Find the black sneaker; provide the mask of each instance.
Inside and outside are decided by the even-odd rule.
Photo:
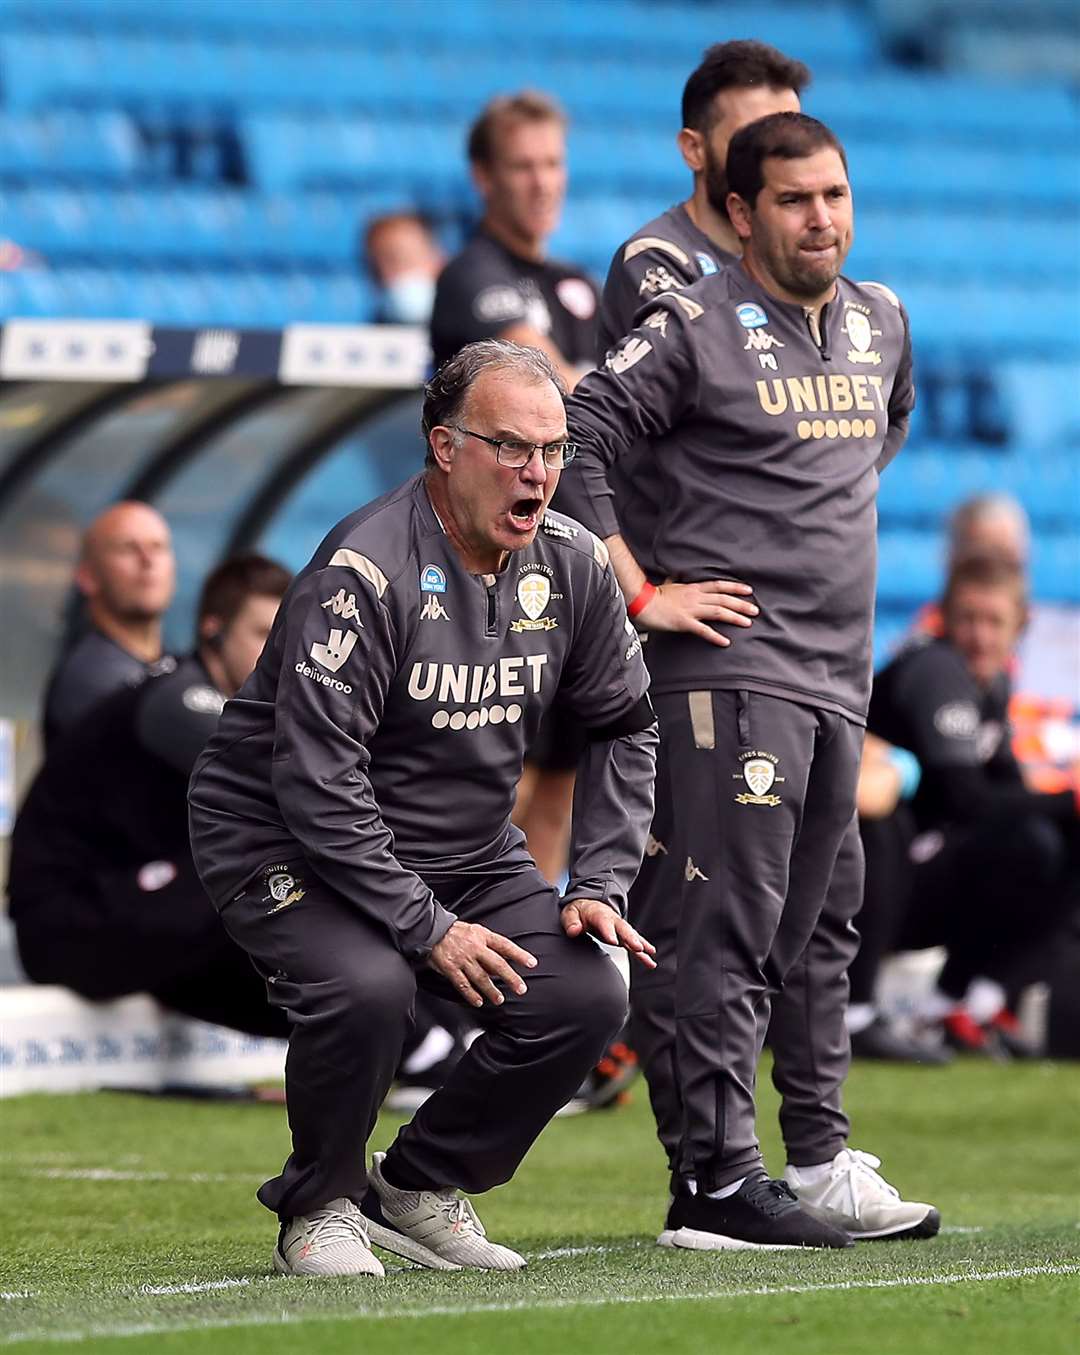
[[[669,1197],[669,1205],[664,1228],[656,1239],[658,1245],[670,1248],[676,1246],[675,1237],[679,1230],[688,1222],[686,1204],[694,1198],[686,1189],[684,1183],[680,1184]]]
[[[953,1054],[944,1045],[931,1043],[929,1040],[903,1036],[888,1019],[878,1013],[868,1027],[850,1036],[852,1057],[882,1061],[908,1062],[929,1065],[942,1065],[952,1062]]]
[[[848,1234],[814,1218],[800,1207],[797,1197],[783,1181],[770,1179],[762,1172],[747,1179],[734,1195],[715,1200],[706,1195],[675,1196],[668,1222],[680,1221],[669,1244],[678,1248],[708,1250],[741,1249],[783,1249],[800,1247],[845,1248],[854,1245]]]

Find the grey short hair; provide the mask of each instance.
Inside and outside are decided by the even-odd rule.
[[[563,397],[567,388],[551,359],[541,350],[500,339],[485,339],[465,345],[439,368],[425,386],[421,422],[421,427],[427,449],[425,466],[435,465],[429,442],[430,432],[434,427],[451,425],[461,417],[470,389],[482,373],[489,370],[507,371],[527,384],[539,385],[550,381]]]
[[[971,538],[981,524],[992,519],[1001,519],[1008,522],[1014,533],[1022,559],[1028,558],[1030,543],[1030,523],[1023,505],[1007,493],[991,492],[975,496],[961,503],[954,511],[949,521],[949,535],[950,557],[954,559],[972,551]]]

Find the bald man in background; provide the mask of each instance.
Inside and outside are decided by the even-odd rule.
[[[147,504],[131,501],[113,504],[92,521],[84,535],[74,581],[86,601],[88,626],[59,662],[48,684],[44,713],[45,744],[50,745],[105,697],[126,686],[139,685],[148,675],[167,670],[171,662],[162,656],[162,618],[172,600],[175,587],[175,562],[169,528],[163,517]]]

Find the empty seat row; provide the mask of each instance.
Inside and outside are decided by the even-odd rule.
[[[161,32],[170,37],[187,36],[215,44],[238,38],[254,49],[302,39],[324,44],[370,39],[445,43],[448,28],[471,47],[543,44],[558,51],[599,44],[632,59],[645,51],[693,62],[707,43],[744,34],[746,13],[739,4],[666,3],[660,11],[648,3],[621,4],[614,15],[608,0],[548,0],[537,6],[506,5],[498,0],[458,0],[451,20],[432,0],[396,0],[392,7],[332,0],[297,5],[286,0],[259,0],[258,4],[227,6],[215,0],[171,0],[163,6],[150,0],[56,0],[7,0],[0,8],[0,20],[63,36],[83,28],[114,43],[126,40],[133,31]],[[798,56],[821,67],[865,66],[878,55],[872,27],[848,3],[815,4],[812,24],[807,22],[806,5],[776,3],[759,7],[754,24],[755,35],[766,41],[793,46]]]
[[[28,270],[0,275],[4,314],[32,317],[143,319],[161,325],[196,327],[215,325],[279,328],[297,322],[358,323],[371,316],[372,300],[368,285],[352,272],[303,273],[255,271],[72,268],[55,270]]]
[[[0,110],[0,174],[23,177],[40,175],[101,178],[124,178],[136,172],[140,159],[140,146],[137,130],[131,120],[121,111],[87,111],[76,109],[56,109],[41,113],[15,113]]]
[[[118,189],[80,188],[0,190],[0,233],[55,264],[72,257],[103,262],[119,257],[149,261],[165,257],[174,261],[233,260],[271,260],[282,263],[350,266],[357,258],[357,238],[364,222],[379,213],[414,206],[410,195],[314,192],[289,196],[186,187],[141,186]]]
[[[880,537],[878,597],[882,606],[894,609],[902,605],[915,605],[939,595],[944,579],[944,540],[940,531],[883,530]],[[1030,571],[1033,595],[1045,601],[1080,604],[1080,535],[1070,529],[1054,533],[1042,531],[1033,539]]]
[[[917,519],[940,524],[959,503],[977,494],[1008,493],[1017,498],[1037,524],[1058,524],[1080,534],[1080,454],[1070,449],[1018,447],[1003,455],[956,448],[911,447],[884,473],[878,498],[883,531],[899,519]]]

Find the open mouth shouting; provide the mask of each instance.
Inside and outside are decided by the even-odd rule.
[[[541,494],[520,497],[511,504],[508,515],[511,525],[516,532],[527,534],[536,530],[542,514],[544,505],[544,498]]]

